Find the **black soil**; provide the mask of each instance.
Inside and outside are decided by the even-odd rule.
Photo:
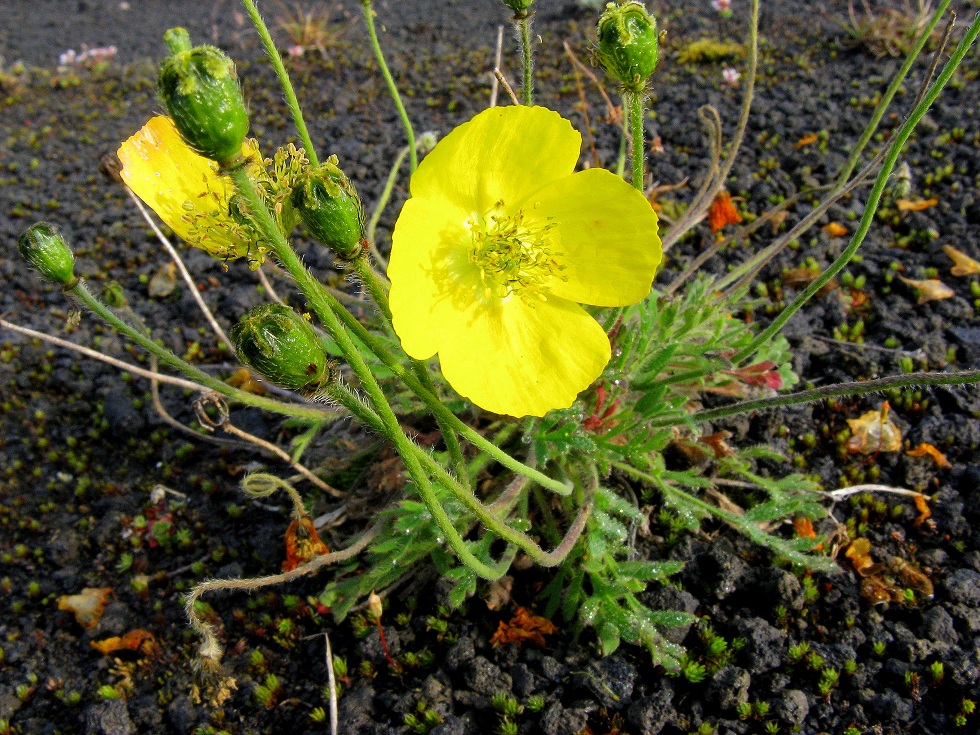
[[[489,645],[492,632],[520,606],[534,608],[544,575],[518,572],[509,605],[492,612],[479,596],[453,614],[438,607],[444,591],[424,569],[391,597],[383,630],[402,671],[389,668],[375,629],[333,619],[315,603],[322,579],[257,594],[209,597],[206,613],[219,627],[228,652],[218,683],[200,684],[180,597],[197,579],[274,573],[280,568],[288,510],[283,503],[249,503],[236,487],[244,471],[264,467],[284,476],[289,470],[254,452],[189,438],[161,422],[145,382],[65,350],[3,330],[0,340],[0,733],[87,735],[328,732],[310,716],[327,705],[323,631],[347,665],[340,701],[341,733],[408,733],[408,714],[439,735],[494,733],[502,721],[491,700],[505,694],[525,706],[513,719],[522,733],[934,733],[977,732],[980,714],[966,711],[980,698],[980,400],[975,389],[938,389],[888,396],[908,448],[931,443],[952,466],[900,452],[863,456],[844,453],[848,419],[881,405],[881,396],[753,416],[721,426],[736,444],[769,443],[788,457],[761,472],[811,472],[830,490],[867,481],[930,494],[932,517],[923,521],[909,497],[884,493],[836,504],[833,514],[869,541],[883,589],[871,589],[840,551],[841,573],[825,576],[791,572],[723,527],[680,538],[658,519],[656,496],[641,552],[687,562],[675,585],[649,592],[649,605],[695,612],[703,624],[671,633],[704,668],[704,677],[672,677],[628,645],[602,659],[592,634],[563,624],[543,648]],[[144,358],[88,315],[76,322],[63,295],[31,275],[15,253],[15,237],[36,219],[56,221],[75,244],[79,272],[97,289],[117,281],[157,338],[226,376],[231,371],[182,283],[166,298],[148,298],[146,283],[167,259],[123,192],[99,172],[99,161],[158,111],[152,72],[163,30],[180,22],[199,39],[220,43],[239,60],[257,134],[267,151],[292,139],[279,90],[242,15],[232,0],[99,2],[41,1],[0,5],[0,231],[0,315],[134,362]],[[953,277],[943,245],[980,258],[979,58],[974,50],[903,156],[911,171],[911,200],[937,200],[928,209],[879,217],[846,281],[791,321],[786,330],[802,379],[816,385],[920,369],[980,368],[979,277]],[[899,62],[849,45],[840,24],[847,6],[764,2],[759,90],[743,153],[728,187],[746,212],[759,213],[803,187],[831,181]],[[496,2],[392,2],[377,3],[385,44],[417,129],[444,132],[487,105],[496,26],[506,15]],[[335,154],[371,205],[404,138],[351,0],[333,10],[338,35],[325,50],[290,62],[319,150]],[[655,181],[688,185],[661,198],[685,201],[696,190],[708,150],[696,113],[703,103],[717,106],[730,138],[741,94],[721,81],[724,63],[679,65],[676,50],[705,35],[742,36],[742,20],[718,21],[708,3],[683,2],[657,7],[668,37],[648,131],[663,147],[649,159]],[[399,484],[375,439],[345,425],[318,440],[305,456],[335,469],[334,481],[352,489],[346,515],[322,532],[331,547],[340,548]],[[595,14],[568,0],[540,0],[539,101],[562,111],[584,130],[583,110],[562,40],[585,59]],[[186,260],[206,300],[226,326],[263,298],[253,275],[240,263],[226,271],[200,251],[186,251]],[[796,292],[783,270],[830,262],[847,241],[816,228],[764,272],[751,318],[763,320]],[[619,138],[594,87],[586,87],[596,155],[603,166],[615,162]],[[98,624],[86,630],[56,600],[88,587],[112,590]],[[113,44],[119,53],[105,68],[56,70],[58,53]],[[254,411],[236,411],[235,424],[270,441],[287,442],[294,430]],[[104,655],[90,644],[139,629],[152,633],[154,646]],[[674,251],[657,283],[667,283],[711,235],[704,226]],[[924,303],[899,278],[937,277],[954,289],[952,298]],[[886,139],[915,95],[929,63],[918,62],[883,129]],[[301,243],[307,266],[340,287],[349,287],[327,254]],[[860,197],[842,201],[824,218],[852,230],[863,205]],[[773,237],[770,227],[708,268],[718,271]],[[193,420],[188,396],[166,388],[162,401],[179,420]],[[402,181],[380,227],[389,232],[406,191]],[[786,228],[811,209],[806,199],[791,209]],[[507,34],[506,65],[514,79],[514,44]],[[338,508],[326,497],[315,504],[318,515]],[[864,323],[863,344],[853,341],[858,320]],[[721,654],[712,634],[729,642]],[[833,534],[829,519],[816,531]]]

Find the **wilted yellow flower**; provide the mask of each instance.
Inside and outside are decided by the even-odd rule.
[[[486,410],[514,416],[541,415],[552,409],[567,407],[599,376],[610,358],[610,343],[602,327],[578,303],[612,307],[632,304],[647,296],[662,255],[657,218],[643,195],[608,170],[593,169],[573,173],[580,154],[582,136],[559,114],[541,107],[488,108],[447,135],[424,160],[411,180],[411,196],[397,220],[388,272],[394,328],[409,356],[425,360],[438,353],[443,375],[458,392]]]
[[[191,150],[181,137],[169,117],[157,116],[121,145],[117,154],[122,165],[121,176],[127,185],[180,237],[193,246],[203,249],[217,259],[226,260],[247,257],[254,264],[260,263],[264,248],[258,235],[241,217],[238,222],[231,214],[229,202],[235,191],[230,178],[219,175],[217,164]],[[259,162],[257,141],[247,138],[242,148],[244,156]]]

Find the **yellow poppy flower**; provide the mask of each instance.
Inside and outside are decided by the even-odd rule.
[[[169,117],[157,116],[121,145],[117,154],[122,165],[121,176],[127,185],[180,237],[191,245],[205,250],[215,258],[226,260],[247,256],[255,264],[260,263],[263,248],[254,230],[246,223],[236,221],[229,212],[229,201],[235,191],[230,178],[219,175],[217,164],[191,150],[183,140]],[[243,145],[243,153],[253,161],[260,160],[255,139],[247,139]]]
[[[425,360],[438,353],[443,374],[456,391],[486,410],[513,416],[541,416],[551,409],[566,408],[601,374],[610,357],[610,343],[603,329],[579,304],[613,307],[635,303],[647,296],[662,255],[657,218],[644,196],[613,173],[595,168],[573,173],[581,150],[581,135],[559,114],[541,107],[490,108],[449,133],[422,162],[411,180],[411,194],[396,223],[388,272],[393,326],[409,356]]]

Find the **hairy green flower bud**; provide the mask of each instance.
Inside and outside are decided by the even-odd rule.
[[[600,16],[597,26],[597,36],[598,42],[597,57],[606,72],[619,81],[625,89],[634,92],[641,92],[655,69],[659,56],[659,42],[655,18],[647,12],[643,3],[631,0],[621,5],[608,4],[605,12]]]
[[[327,161],[309,172],[302,178],[292,194],[292,203],[309,233],[318,241],[332,250],[341,259],[352,260],[363,252],[364,244],[363,236],[364,218],[361,202],[353,186],[338,166],[336,156],[331,156]]]
[[[231,330],[230,335],[240,359],[272,382],[289,389],[299,390],[308,386],[315,387],[329,378],[330,366],[323,346],[310,324],[291,308],[275,303],[266,303],[254,309],[244,316]]]
[[[158,79],[158,91],[168,113],[182,137],[189,147],[201,155],[223,164],[233,163],[241,157],[241,148],[249,127],[248,117],[233,61],[218,49],[210,46],[191,47],[187,32],[178,28],[167,32],[164,38],[173,53],[162,62]]]
[[[516,15],[524,15],[528,9],[533,4],[534,0],[502,0],[503,4],[515,12]]]
[[[67,288],[74,286],[79,281],[74,274],[74,256],[56,226],[42,221],[30,227],[19,237],[19,251],[28,263],[46,279],[58,283]]]

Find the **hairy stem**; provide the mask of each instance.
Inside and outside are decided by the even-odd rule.
[[[940,373],[920,372],[866,381],[843,383],[769,398],[744,401],[727,406],[693,413],[689,418],[693,423],[701,423],[749,412],[758,411],[811,402],[830,398],[860,395],[898,388],[931,386],[972,384],[980,382],[980,370]],[[650,426],[668,425],[664,423],[653,422]]]
[[[628,111],[629,126],[631,145],[632,185],[642,193],[644,189],[644,162],[645,157],[644,136],[644,110],[645,92],[639,92],[623,91],[624,104]]]

